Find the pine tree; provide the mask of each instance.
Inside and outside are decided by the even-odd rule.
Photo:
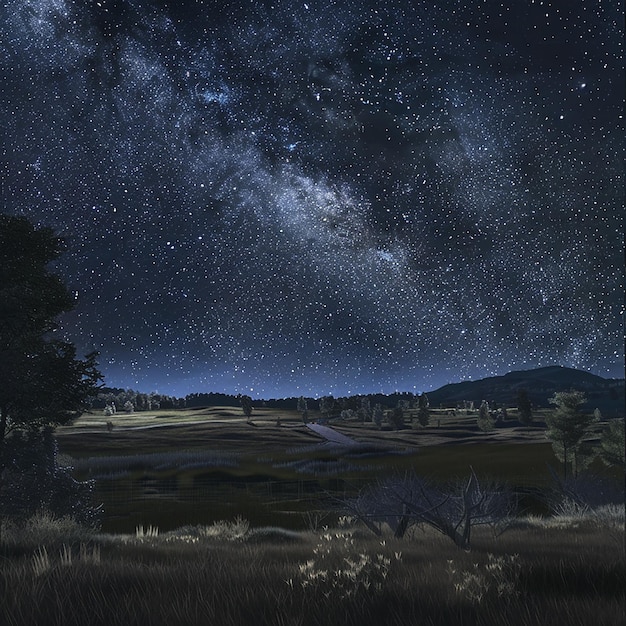
[[[418,421],[421,426],[428,426],[430,421],[429,401],[426,393],[422,393],[418,398]]]
[[[372,414],[372,418],[374,423],[378,429],[381,429],[384,416],[384,409],[380,403],[376,403],[373,410]]]
[[[519,389],[517,396],[517,405],[519,420],[522,423],[527,426],[532,424],[532,405],[528,393],[526,389]]]
[[[605,429],[602,434],[598,451],[600,457],[605,464],[609,466],[616,466],[626,470],[626,445],[625,422],[624,417],[611,420]]]
[[[336,410],[336,402],[333,396],[329,395],[330,396],[323,396],[319,401],[319,409],[322,416],[324,420],[329,420],[334,414]]]
[[[250,396],[246,395],[240,395],[240,403],[247,422],[250,422],[253,409],[252,400]]]
[[[404,410],[398,402],[398,406],[388,412],[387,419],[390,424],[395,430],[399,430],[404,428],[405,424],[404,415]]]
[[[302,420],[305,425],[308,421],[308,404],[307,400],[303,395],[298,399],[297,408],[298,412],[301,414]]]
[[[564,465],[564,476],[566,480],[570,466],[574,477],[591,462],[593,455],[593,450],[584,440],[595,420],[593,414],[582,412],[581,408],[586,400],[584,393],[580,391],[573,390],[569,391],[558,392],[548,401],[556,406],[555,412],[546,417],[547,436],[552,442],[552,446],[556,456]]]
[[[369,396],[364,396],[360,398],[360,406],[357,412],[360,420],[363,422],[372,420],[372,411],[371,404]]]
[[[489,431],[493,429],[495,424],[495,421],[491,415],[489,404],[484,399],[480,405],[477,420],[478,427],[485,432]]]

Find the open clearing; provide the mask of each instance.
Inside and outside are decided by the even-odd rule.
[[[623,506],[551,516],[521,515],[500,537],[482,525],[472,532],[472,550],[466,553],[428,525],[417,525],[400,541],[387,526],[381,538],[370,533],[352,519],[328,515],[329,496],[344,497],[363,484],[394,472],[409,470],[438,479],[466,476],[470,465],[481,475],[508,481],[512,486],[547,484],[547,465],[558,466],[540,423],[528,429],[513,422],[486,434],[477,429],[474,415],[450,415],[433,411],[433,426],[379,431],[372,423],[334,422],[314,433],[295,412],[255,409],[251,425],[237,408],[215,407],[106,417],[92,413],[57,431],[61,458],[75,466],[77,478],[96,478],[96,498],[104,503],[105,521],[99,534],[61,520],[33,519],[22,528],[5,525],[0,534],[0,587],[13,590],[0,603],[0,623],[35,626],[46,623],[109,626],[130,624],[232,624],[322,626],[333,622],[351,626],[422,624],[426,626],[534,626],[541,623],[563,626],[624,623],[624,543]],[[357,442],[353,445],[333,444],[334,432]]]
[[[189,523],[205,523],[244,514],[253,524],[279,524],[289,528],[301,529],[312,512],[316,515],[329,506],[329,499],[354,493],[367,483],[393,473],[411,471],[440,481],[467,476],[471,466],[479,476],[496,479],[525,490],[544,487],[551,482],[548,466],[558,467],[539,412],[537,424],[526,428],[515,421],[515,411],[509,411],[509,420],[489,433],[478,430],[475,413],[450,415],[448,411],[431,410],[431,426],[421,427],[415,421],[402,430],[379,429],[371,422],[332,420],[317,432],[306,426],[296,411],[255,408],[249,424],[239,407],[210,407],[179,410],[165,410],[107,416],[95,413],[84,415],[72,425],[56,429],[62,461],[73,466],[77,479],[95,478],[97,500],[105,506],[104,528],[110,532],[131,532],[137,524],[156,524],[167,530]],[[340,445],[329,440],[329,433],[355,441],[356,445]],[[322,417],[311,410],[309,420],[318,420]],[[536,511],[538,502],[524,502]],[[596,470],[611,474],[597,462]]]
[[[211,407],[194,409],[151,411],[129,414],[119,413],[111,417],[93,413],[85,414],[72,425],[58,428],[57,435],[64,451],[78,457],[88,454],[100,454],[109,449],[134,451],[164,449],[171,450],[172,446],[189,448],[218,446],[222,450],[226,449],[243,453],[259,448],[276,450],[323,441],[324,438],[307,429],[296,411],[256,408],[249,424],[238,407]],[[541,422],[529,427],[517,425],[514,411],[505,425],[487,433],[481,432],[476,425],[476,414],[451,416],[445,411],[433,410],[431,414],[431,425],[425,428],[409,422],[406,428],[397,431],[385,426],[380,430],[371,422],[333,420],[327,425],[359,443],[417,448],[436,445],[502,443],[546,443],[545,430]],[[310,421],[317,421],[322,417],[311,410]],[[113,425],[112,433],[107,431],[107,421]],[[282,425],[277,426],[278,417]]]

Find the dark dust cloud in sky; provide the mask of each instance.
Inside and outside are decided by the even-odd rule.
[[[607,377],[623,377],[623,133],[622,8],[618,2],[570,0],[404,2],[294,1],[5,0],[0,9],[2,152],[2,210],[54,228],[68,239],[69,250],[57,267],[77,297],[77,309],[62,320],[62,331],[83,352],[98,348],[107,384],[180,395],[196,391],[242,392],[257,397],[427,390],[449,382],[553,364],[582,368]]]

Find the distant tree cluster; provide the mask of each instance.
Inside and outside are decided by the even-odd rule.
[[[105,414],[109,415],[120,412],[132,413],[151,410],[166,409],[186,408],[187,403],[185,398],[179,398],[154,392],[148,393],[143,393],[129,389],[125,390],[115,389],[103,389],[98,395],[93,405],[94,408],[104,408]]]
[[[186,407],[191,408],[195,407],[218,406],[228,406],[235,407],[240,406],[240,401],[236,395],[232,395],[220,393],[193,393],[187,395],[184,400]]]

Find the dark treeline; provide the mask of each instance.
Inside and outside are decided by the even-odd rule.
[[[333,396],[325,396],[333,401],[337,411],[348,410],[358,410],[362,405],[362,398],[369,398],[371,405],[380,404],[387,408],[392,408],[404,403],[408,407],[414,404],[416,396],[409,392],[397,393],[388,395],[380,394],[354,395],[356,396],[334,398]],[[238,396],[216,393],[194,393],[186,396],[186,407],[211,406],[240,406],[240,397]],[[261,407],[290,410],[297,410],[301,397],[290,397],[286,398],[263,400],[253,400],[253,406]],[[308,410],[320,410],[320,398],[304,397]]]
[[[185,399],[187,408],[210,406],[240,406],[240,401],[239,396],[212,392],[210,393],[196,393],[188,394]]]
[[[114,412],[121,411],[129,412],[162,409],[174,409],[186,407],[186,398],[179,398],[155,392],[144,393],[130,389],[126,389],[108,387],[100,388],[98,395],[92,402],[92,408],[99,409],[104,409],[114,406]]]
[[[92,403],[92,408],[100,410],[115,404],[115,410],[129,412],[162,409],[194,408],[216,406],[241,406],[241,396],[214,392],[206,393],[191,393],[182,398],[153,392],[145,393],[129,389],[110,387],[105,387],[100,389],[99,393]],[[397,392],[389,395],[377,394],[359,395],[335,398],[331,396],[323,396],[332,402],[333,412],[338,414],[345,410],[357,410],[361,408],[363,399],[367,398],[372,406],[379,404],[386,408],[393,408],[399,406],[410,408],[415,404],[417,395],[407,392]],[[297,410],[302,397],[290,397],[277,399],[261,400],[253,400],[253,406],[289,410]],[[320,410],[320,398],[305,397],[307,408],[314,411]]]

